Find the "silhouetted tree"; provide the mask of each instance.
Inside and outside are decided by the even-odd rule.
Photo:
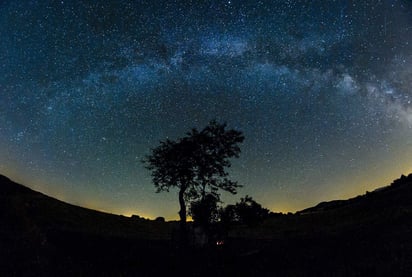
[[[147,156],[143,161],[148,169],[151,171],[152,180],[158,192],[167,191],[175,187],[179,190],[178,196],[180,208],[179,213],[182,231],[186,228],[187,209],[186,204],[187,201],[192,202],[199,199],[205,199],[206,195],[212,194],[219,198],[218,190],[223,190],[235,194],[238,187],[241,187],[237,183],[229,179],[226,169],[231,166],[230,158],[238,157],[240,153],[240,149],[239,145],[244,139],[242,133],[236,130],[226,130],[226,124],[220,124],[215,121],[211,121],[203,130],[192,129],[186,136],[173,141],[168,139],[160,142],[160,145],[151,150],[151,154]]]
[[[241,199],[240,203],[236,203],[236,211],[241,222],[250,226],[255,225],[258,223],[262,222],[265,218],[267,218],[270,212],[268,209],[264,208],[251,197],[246,195],[245,197]]]
[[[235,223],[240,223],[245,224],[251,226],[255,225],[261,222],[265,219],[270,215],[270,211],[268,209],[264,208],[251,197],[247,195],[234,205],[229,205],[225,208],[220,211],[221,222],[228,224]]]
[[[157,217],[155,220],[155,221],[160,222],[165,222],[165,218],[163,217]]]

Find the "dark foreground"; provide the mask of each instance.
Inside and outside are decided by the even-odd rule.
[[[177,223],[150,221],[106,214],[74,206],[58,201],[14,183],[0,176],[0,276],[214,276],[412,276],[412,176],[397,181],[390,187],[345,201],[328,202],[294,215],[275,215],[259,226],[252,228],[244,226],[234,226],[230,229],[228,238],[223,246],[181,249],[170,239]]]

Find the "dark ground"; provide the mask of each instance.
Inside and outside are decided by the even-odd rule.
[[[293,215],[274,215],[263,223],[253,228],[245,226],[232,226],[224,246],[218,247],[180,249],[170,238],[177,224],[173,222],[161,222],[106,214],[70,205],[46,196],[14,183],[4,177],[0,177],[0,276],[179,276],[268,276],[412,276],[412,176],[397,180],[390,187],[345,201],[327,202]]]

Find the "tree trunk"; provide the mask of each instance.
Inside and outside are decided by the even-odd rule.
[[[185,202],[184,198],[185,188],[181,188],[179,192],[179,196],[180,212],[179,210],[180,221],[183,225],[184,224],[186,223],[187,215]]]
[[[180,209],[179,213],[180,219],[180,242],[182,247],[188,246],[187,245],[188,240],[187,233],[187,228],[186,224],[187,214],[185,202],[184,198],[184,194],[186,189],[185,187],[181,187],[179,193],[179,199]]]

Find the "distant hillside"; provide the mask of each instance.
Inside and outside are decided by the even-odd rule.
[[[10,220],[18,227],[24,227],[25,230],[30,229],[37,228],[45,232],[65,231],[70,232],[78,232],[103,235],[135,237],[142,239],[168,239],[171,231],[158,222],[147,220],[134,216],[133,218],[105,213],[69,204],[32,190],[26,187],[16,183],[4,176],[0,175],[0,220]]]
[[[232,236],[242,238],[249,237],[271,239],[280,239],[285,236],[293,236],[316,237],[332,234],[342,236],[361,233],[366,235],[367,233],[376,234],[378,230],[382,231],[378,234],[384,237],[393,236],[401,238],[407,237],[412,234],[412,173],[408,176],[402,176],[389,185],[347,200],[336,200],[327,202],[323,202],[313,207],[305,209],[294,214],[282,215],[276,214],[265,221],[260,227],[253,230],[245,228],[239,228],[232,231]]]
[[[243,240],[249,240],[254,239],[253,243],[261,242],[260,250],[255,259],[267,262],[256,262],[254,266],[264,268],[272,268],[273,276],[412,276],[412,174],[396,180],[390,185],[351,199],[326,202],[294,214],[272,216],[257,228],[251,229],[243,227],[232,230],[231,236]],[[241,271],[248,270],[246,266]]]
[[[305,214],[316,213],[340,209],[351,208],[369,208],[378,209],[383,208],[387,209],[394,206],[412,206],[412,173],[407,176],[403,175],[398,179],[392,182],[392,184],[387,186],[376,189],[371,192],[366,192],[366,194],[346,200],[337,200],[319,203],[319,204],[313,207],[297,212],[297,214]]]
[[[123,271],[136,276],[139,272],[154,271],[156,260],[152,257],[166,255],[165,247],[169,244],[173,223],[162,222],[147,220],[137,217],[130,218],[96,211],[68,204],[40,193],[18,184],[0,175],[0,276],[124,276]]]

